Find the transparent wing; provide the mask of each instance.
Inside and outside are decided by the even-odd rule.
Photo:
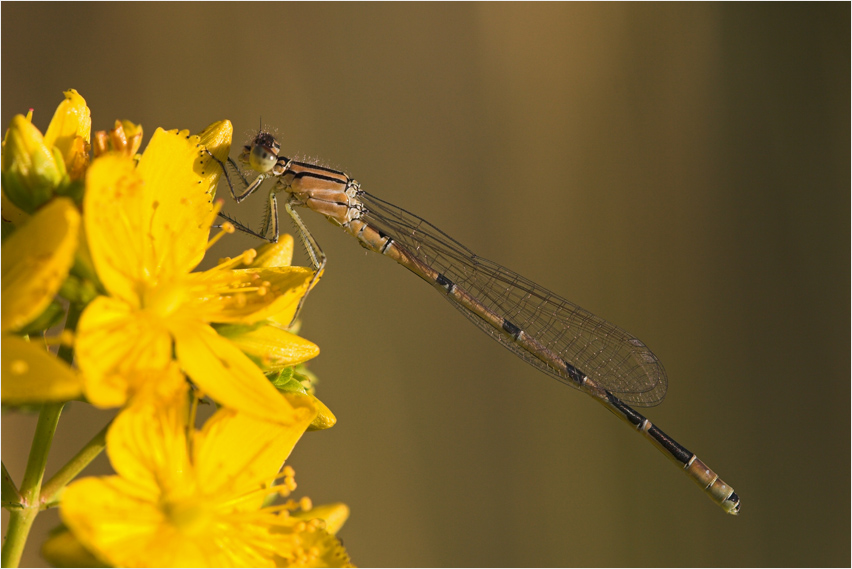
[[[428,222],[411,213],[362,191],[358,196],[367,209],[364,219],[426,265],[439,272],[498,314],[504,317],[586,375],[626,402],[639,406],[655,406],[664,399],[667,388],[667,378],[663,366],[650,349],[634,336],[516,273],[477,255]],[[564,370],[550,366],[526,351],[473,312],[457,302],[453,296],[444,294],[446,298],[473,322],[507,348],[529,363],[568,385],[575,386]]]

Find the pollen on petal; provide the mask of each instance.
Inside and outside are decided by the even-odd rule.
[[[10,370],[13,375],[22,375],[26,373],[29,369],[29,365],[26,361],[22,360],[13,360],[10,365]]]
[[[2,338],[2,357],[0,361],[2,368],[2,400],[4,404],[16,404],[71,400],[82,394],[83,380],[79,373],[40,345],[9,334],[4,334]]]

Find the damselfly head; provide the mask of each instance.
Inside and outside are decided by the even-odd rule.
[[[260,173],[265,173],[271,170],[277,162],[280,146],[272,134],[261,130],[252,141],[250,145],[245,146],[243,151],[240,156],[241,161],[248,164],[252,169]]]

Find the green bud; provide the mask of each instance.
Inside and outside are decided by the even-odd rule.
[[[40,206],[50,199],[66,177],[65,165],[60,151],[46,144],[40,131],[24,115],[17,115],[12,119],[12,123],[5,136],[0,171],[2,175],[2,191],[13,204],[31,215]]]

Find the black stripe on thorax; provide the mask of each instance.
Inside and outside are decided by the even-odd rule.
[[[344,172],[340,171],[330,168],[316,164],[305,162],[297,161],[293,160],[292,164],[306,168],[310,168],[318,170],[342,177],[346,178],[348,180],[352,179]]]
[[[350,179],[346,176],[344,180],[331,176],[328,176],[309,171],[296,172],[291,169],[287,172],[291,174],[295,180],[296,179],[308,178],[332,182],[341,185],[347,185]],[[345,176],[345,173],[340,175]]]

